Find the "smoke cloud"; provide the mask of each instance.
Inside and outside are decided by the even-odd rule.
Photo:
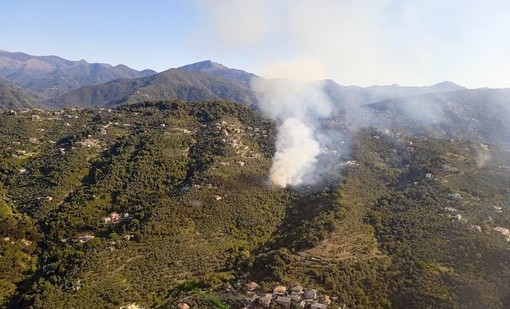
[[[310,178],[317,162],[317,157],[320,153],[320,147],[319,143],[314,137],[314,132],[298,118],[287,118],[279,127],[278,139],[276,145],[277,151],[273,160],[273,165],[270,170],[270,179],[276,185],[284,187],[291,185],[296,186],[307,182],[307,178]]]
[[[194,0],[204,13],[201,19],[209,22],[212,32],[202,31],[199,41],[207,42],[200,49],[211,50],[210,45],[220,45],[214,59],[225,57],[236,60],[242,59],[246,70],[263,75],[261,68],[268,63],[296,58],[316,58],[327,64],[325,68],[327,76],[345,85],[369,86],[376,84],[431,84],[444,80],[451,80],[469,87],[508,87],[507,73],[510,68],[510,42],[507,38],[510,25],[509,2],[501,0],[427,1],[369,0],[356,1],[352,0],[268,0],[246,1],[224,0]],[[219,41],[229,44],[226,48]]]
[[[279,79],[253,79],[252,88],[257,95],[260,108],[272,118],[280,122],[276,146],[276,153],[273,159],[273,165],[270,171],[270,179],[273,184],[284,187],[291,186],[296,186],[313,182],[315,178],[315,172],[319,156],[325,140],[319,138],[317,130],[318,120],[331,115],[333,105],[323,91],[323,82],[311,81],[294,81]],[[292,66],[284,65],[283,67],[293,70]]]

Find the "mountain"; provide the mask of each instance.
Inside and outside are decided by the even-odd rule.
[[[356,86],[343,86],[331,80],[324,80],[324,89],[334,103],[340,106],[346,105],[349,106],[353,105],[358,106],[396,98],[413,96],[430,93],[448,92],[465,89],[465,88],[452,82],[444,82],[429,86],[415,87],[417,86],[402,86],[398,85],[362,87]]]
[[[228,100],[240,103],[254,104],[255,96],[248,87],[243,84],[225,78],[223,73],[218,75],[201,72],[200,70],[177,69],[171,69],[148,77],[133,79],[120,79],[99,85],[87,86],[74,90],[66,94],[46,101],[45,105],[52,107],[63,107],[67,106],[84,107],[92,107],[113,106],[146,101],[172,99],[178,99],[191,101],[210,100]],[[224,71],[230,69],[220,69]]]
[[[11,52],[0,50],[0,76],[16,84],[33,91],[43,98],[48,98],[57,96],[85,85],[91,85],[104,83],[113,80],[121,78],[137,78],[152,75],[157,73],[151,70],[137,71],[124,65],[113,66],[108,64],[98,63],[89,63],[85,60],[77,61],[71,61],[55,56],[34,56],[19,52]]]
[[[37,102],[41,99],[19,87],[1,78],[0,79],[0,110],[5,109],[23,109],[34,108],[38,106]]]
[[[208,60],[200,62],[196,63],[179,67],[179,69],[185,70],[193,72],[200,72],[222,77],[234,82],[240,83],[249,88],[253,78],[261,78],[253,73],[249,73],[242,70],[235,69],[229,68],[221,64]]]

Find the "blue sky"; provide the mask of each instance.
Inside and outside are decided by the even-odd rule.
[[[149,68],[159,71],[207,59],[269,77],[288,77],[301,79],[330,78],[344,85],[369,85],[380,84],[425,85],[448,80],[470,87],[510,87],[510,2],[499,0],[431,0],[427,1],[411,0],[160,0],[135,1],[128,0],[2,0],[0,7],[0,49],[24,52],[35,55],[56,55],[72,60],[85,59],[90,62],[121,63],[137,69]]]

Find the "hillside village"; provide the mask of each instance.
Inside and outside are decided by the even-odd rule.
[[[238,298],[243,299],[246,305],[237,309],[262,309],[266,308],[297,309],[347,309],[348,307],[343,303],[339,301],[337,297],[330,296],[315,289],[310,288],[306,288],[298,284],[288,285],[276,284],[272,290],[266,291],[256,282],[248,281],[239,292]],[[177,309],[187,309],[194,308],[182,300],[176,306]]]

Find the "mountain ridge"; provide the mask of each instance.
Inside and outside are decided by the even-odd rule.
[[[99,84],[120,78],[134,78],[148,76],[155,74],[157,72],[150,70],[137,71],[121,64],[116,66],[104,63],[90,63],[84,60],[74,61],[68,60],[55,55],[45,56],[34,56],[20,52],[11,52],[0,50],[0,76],[29,90],[37,92],[43,98],[48,98],[57,96],[69,91],[85,85]]]
[[[38,98],[33,94],[25,90],[19,86],[15,85],[4,79],[0,77],[0,110],[5,109],[26,109],[40,107],[36,102],[40,100],[40,98]]]
[[[191,101],[210,100],[227,100],[250,105],[255,104],[255,98],[248,88],[223,77],[201,72],[178,69],[167,70],[151,76],[135,79],[119,79],[101,85],[85,86],[53,99],[45,100],[44,105],[52,108],[65,106],[88,107],[115,106],[125,104],[147,101],[169,99],[178,99]]]

